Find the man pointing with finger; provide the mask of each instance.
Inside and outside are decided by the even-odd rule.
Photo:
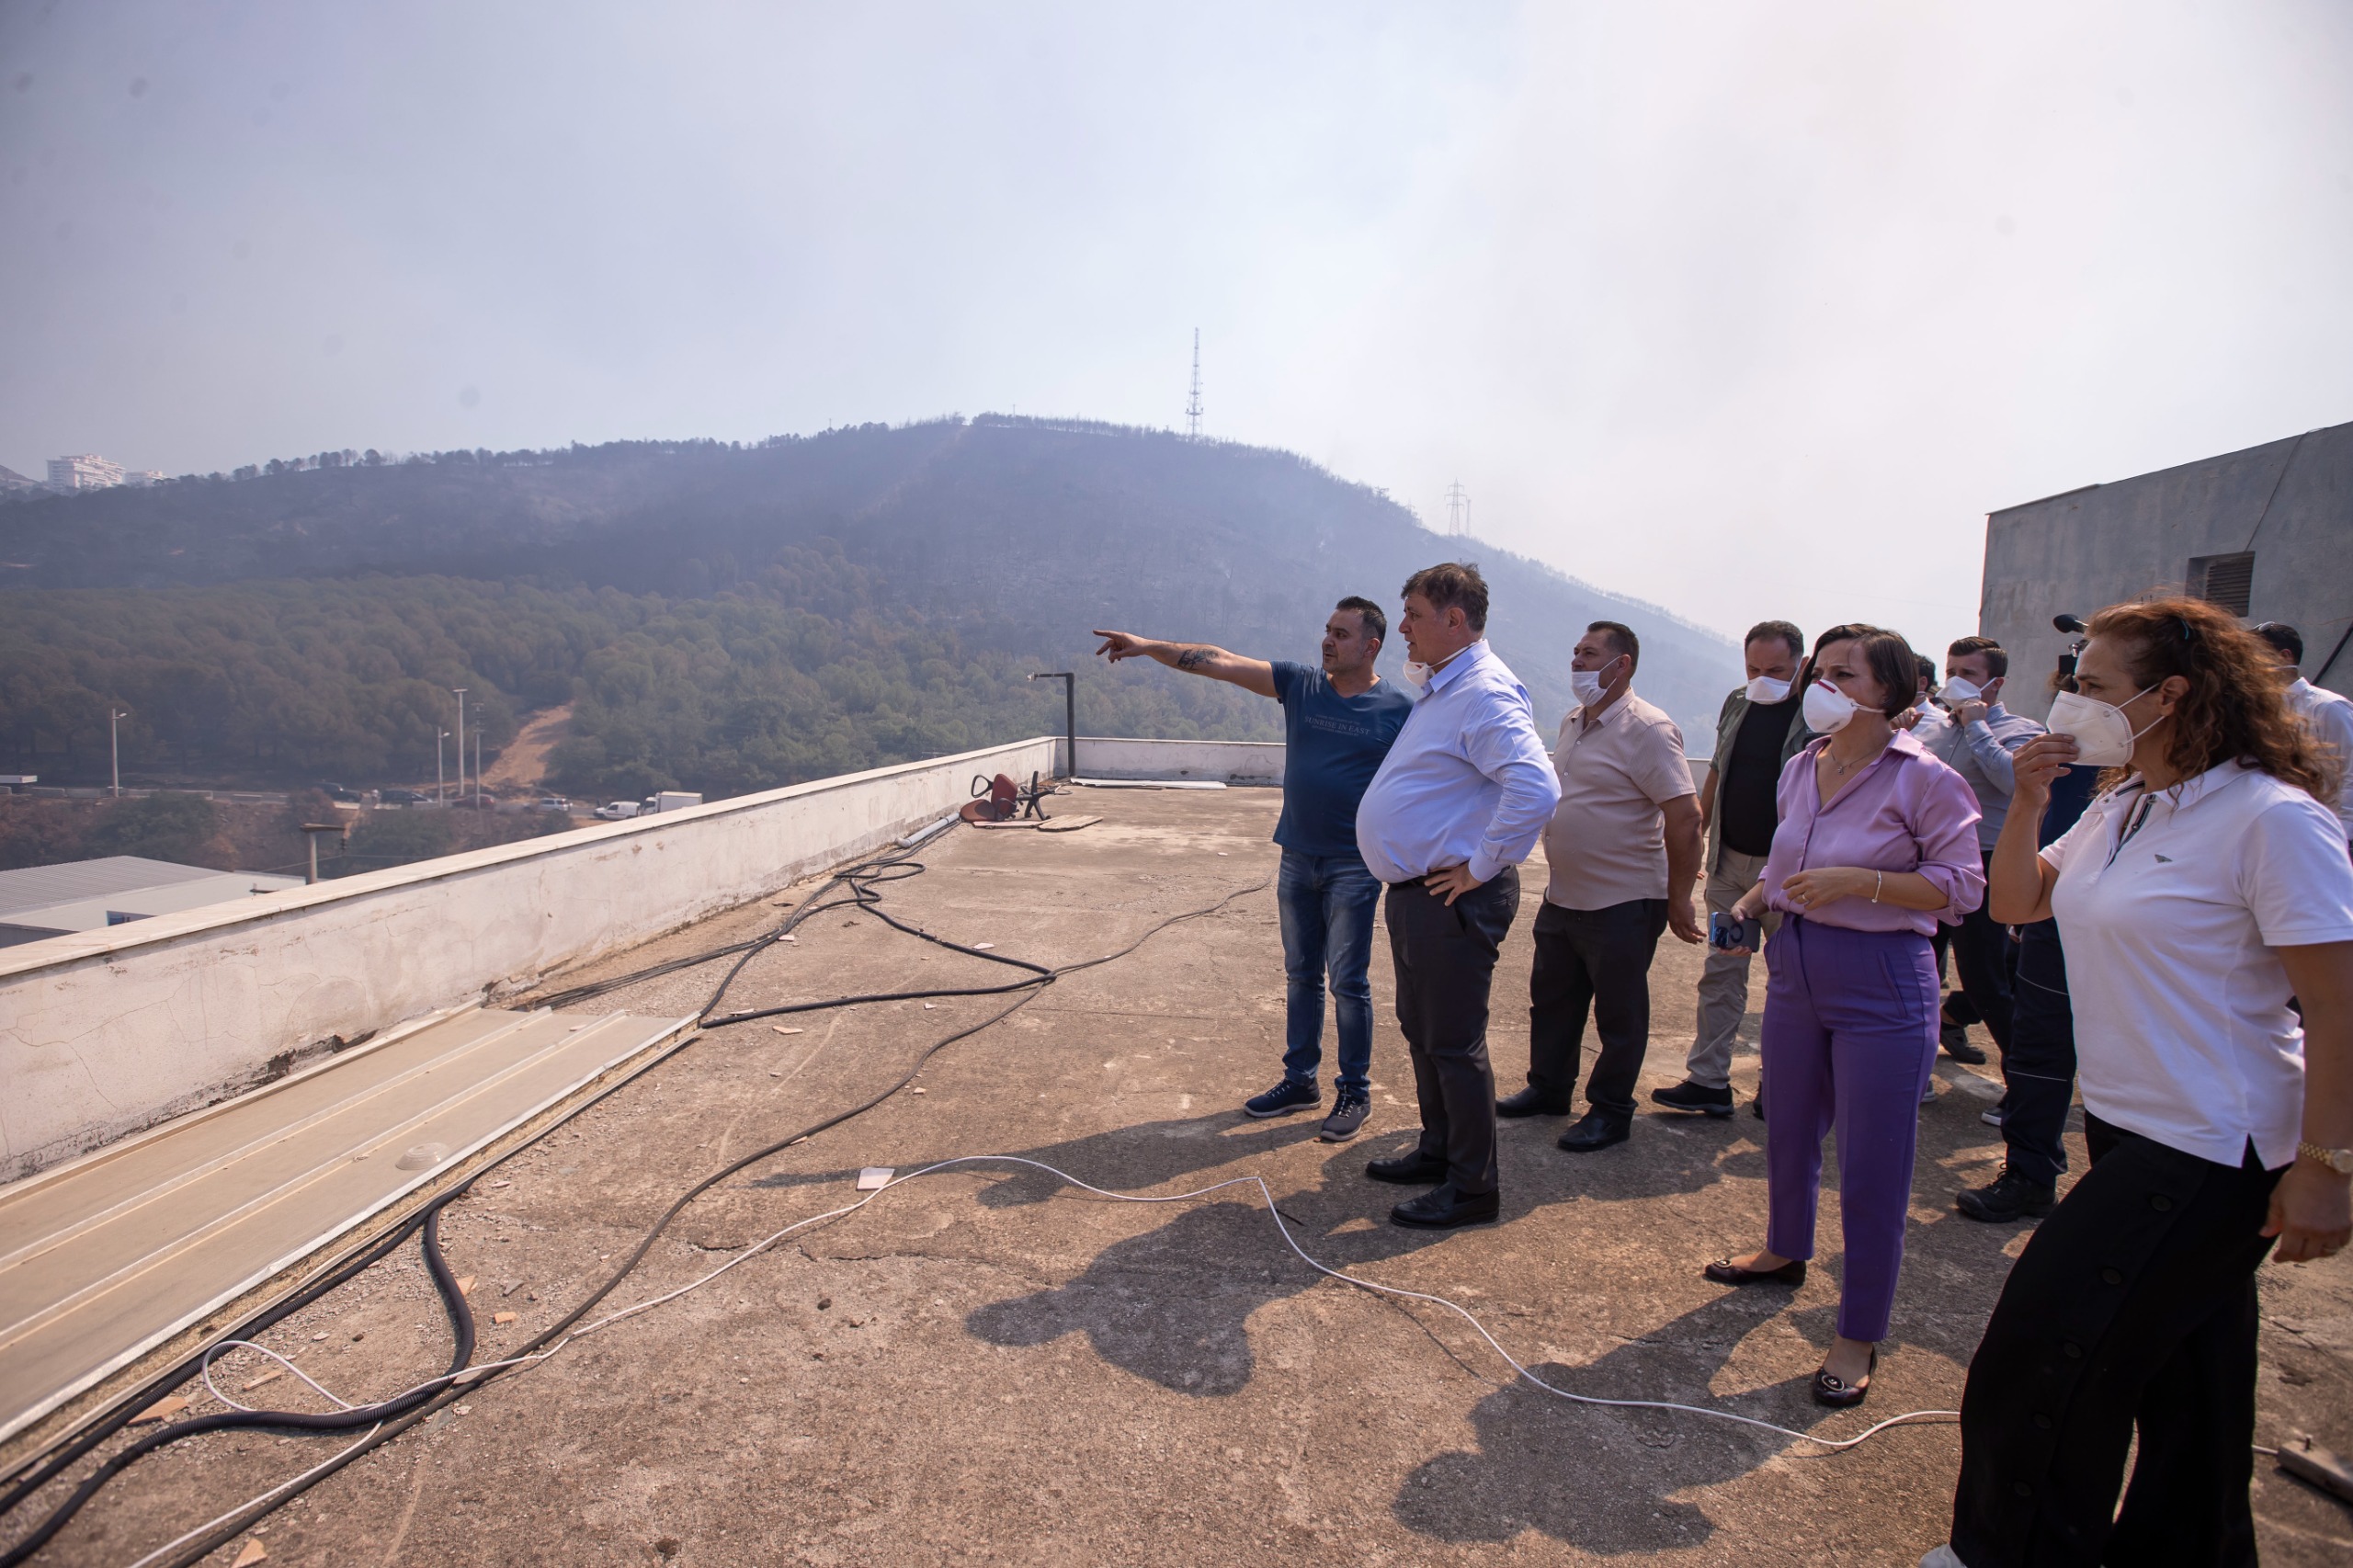
[[[1493,1074],[1485,1040],[1491,982],[1499,947],[1519,908],[1518,863],[1526,858],[1552,817],[1561,792],[1526,689],[1483,641],[1489,592],[1475,566],[1447,562],[1415,574],[1405,585],[1399,629],[1408,646],[1405,679],[1425,690],[1358,807],[1356,840],[1367,868],[1387,887],[1386,915],[1396,980],[1396,1008],[1415,1071],[1422,1127],[1417,1147],[1399,1157],[1371,1161],[1366,1173],[1374,1179],[1434,1188],[1391,1211],[1401,1226],[1445,1228],[1495,1220],[1499,1211]]]

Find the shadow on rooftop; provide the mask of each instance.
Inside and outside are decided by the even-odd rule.
[[[1392,1501],[1392,1517],[1416,1533],[1453,1542],[1503,1542],[1529,1528],[1583,1550],[1609,1555],[1689,1547],[1711,1538],[1714,1526],[1704,1510],[1674,1495],[1734,1479],[1795,1445],[1793,1439],[1677,1412],[1581,1406],[1521,1382],[1485,1396],[1472,1412],[1480,1448],[1438,1454],[1415,1469]],[[1711,1406],[1804,1429],[1824,1414],[1804,1403],[1811,1371],[1729,1401],[1709,1394],[1707,1382],[1745,1335],[1770,1319],[1736,1292],[1729,1292],[1583,1367],[1549,1363],[1530,1367],[1538,1378],[1572,1392],[1603,1397],[1656,1399]],[[1829,1308],[1807,1315],[1827,1342]]]

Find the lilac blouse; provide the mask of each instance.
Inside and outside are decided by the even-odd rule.
[[[1931,933],[1938,921],[1953,926],[1984,902],[1986,878],[1975,828],[1982,813],[1968,782],[1908,733],[1897,732],[1887,748],[1824,807],[1815,778],[1815,763],[1829,737],[1813,740],[1787,764],[1777,789],[1779,823],[1762,876],[1768,907],[1824,925],[1860,931]],[[1807,911],[1782,892],[1782,883],[1801,870],[1838,867],[1919,873],[1947,895],[1944,909],[1920,912],[1851,895]]]

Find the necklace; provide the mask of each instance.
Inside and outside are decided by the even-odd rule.
[[[1853,768],[1875,758],[1884,748],[1884,744],[1875,748],[1867,756],[1857,758],[1850,762],[1840,760],[1830,748],[1824,747],[1824,756],[1832,763],[1836,773],[1843,777]]]

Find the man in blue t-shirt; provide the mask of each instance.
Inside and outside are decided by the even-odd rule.
[[[1288,985],[1287,1047],[1280,1083],[1245,1103],[1249,1115],[1264,1119],[1321,1105],[1318,1083],[1326,976],[1336,1013],[1338,1073],[1336,1102],[1321,1131],[1324,1141],[1342,1142],[1359,1131],[1369,1111],[1371,1011],[1368,967],[1373,922],[1381,888],[1358,853],[1355,826],[1358,805],[1411,710],[1411,699],[1377,676],[1373,665],[1388,627],[1383,610],[1370,599],[1353,597],[1340,600],[1323,631],[1322,668],[1244,658],[1215,646],[1161,642],[1098,629],[1106,642],[1097,651],[1114,662],[1142,655],[1179,670],[1233,684],[1283,703],[1286,730],[1284,803],[1273,838],[1283,849],[1277,888]]]

